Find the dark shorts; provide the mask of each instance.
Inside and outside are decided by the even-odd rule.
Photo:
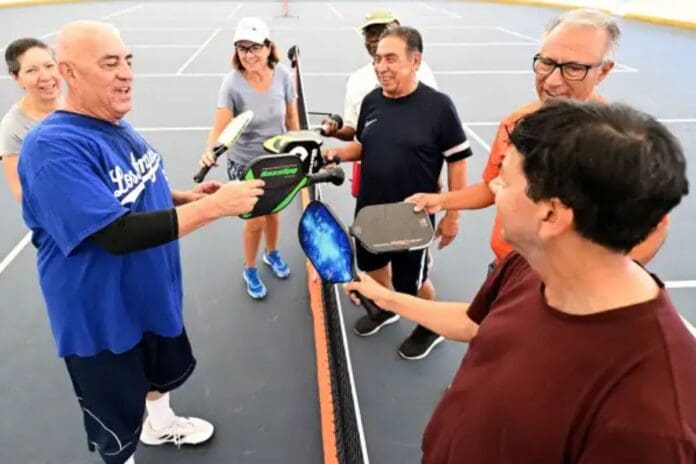
[[[392,285],[396,291],[406,293],[412,295],[417,295],[420,287],[428,278],[431,262],[427,248],[421,250],[413,251],[391,253],[373,254],[365,249],[357,241],[356,246],[356,255],[358,268],[366,272],[378,270],[391,263]]]
[[[243,180],[243,175],[247,167],[228,158],[227,161],[227,170],[228,176],[231,181],[236,180]]]
[[[168,392],[183,384],[193,371],[196,365],[185,329],[179,336],[171,338],[146,333],[141,341],[132,349],[118,355],[105,350],[92,357],[66,356],[65,361],[79,404],[82,409],[89,451],[98,451],[106,464],[122,464],[134,453],[138,442],[144,415],[146,394],[150,391]]]

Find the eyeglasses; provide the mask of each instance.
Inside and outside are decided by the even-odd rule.
[[[260,53],[261,51],[264,47],[264,45],[259,44],[255,44],[250,46],[236,45],[235,49],[236,47],[237,52],[241,55],[249,53],[256,54]]]
[[[581,81],[585,79],[590,69],[596,68],[602,66],[605,62],[603,61],[599,63],[589,65],[575,62],[568,62],[560,63],[544,57],[540,54],[536,54],[533,58],[533,69],[536,74],[544,76],[547,76],[553,73],[556,68],[560,68],[562,76],[569,81]]]

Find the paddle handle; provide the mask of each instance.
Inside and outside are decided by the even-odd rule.
[[[197,183],[201,183],[213,165],[208,165],[210,166],[205,166],[201,167],[199,171],[192,179]],[[224,153],[227,151],[228,147],[222,144],[218,144],[213,148],[212,153],[216,160]]]
[[[344,122],[341,116],[337,114],[329,114],[328,116],[330,120],[331,120],[335,121],[337,125],[337,129],[340,130],[343,126]],[[328,131],[328,130],[325,125],[322,124],[319,129],[319,131],[321,135],[325,136]]]
[[[379,313],[383,310],[378,306],[374,302],[374,301],[364,296],[356,291],[351,291],[351,295],[357,297],[362,305],[365,309],[371,319],[376,319]]]
[[[316,173],[307,175],[307,185],[313,185],[319,183],[325,183],[329,182],[335,185],[341,185],[344,181],[345,177],[345,173],[341,167],[335,167],[331,169],[323,169]]]
[[[352,296],[357,297],[371,319],[376,319],[381,311],[383,311],[373,300],[366,297],[357,291],[354,290],[350,292]],[[360,279],[356,273],[355,278],[356,281],[360,281]]]

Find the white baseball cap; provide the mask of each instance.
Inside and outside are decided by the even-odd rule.
[[[233,42],[236,43],[243,40],[261,44],[270,39],[269,30],[267,26],[260,18],[248,17],[242,19],[239,21],[235,30]]]

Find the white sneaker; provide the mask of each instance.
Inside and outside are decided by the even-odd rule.
[[[212,436],[214,432],[214,426],[210,423],[200,418],[175,416],[171,424],[167,427],[160,429],[154,429],[148,417],[143,424],[140,440],[144,444],[153,446],[168,443],[172,443],[178,447],[182,445],[197,445],[208,441]]]

